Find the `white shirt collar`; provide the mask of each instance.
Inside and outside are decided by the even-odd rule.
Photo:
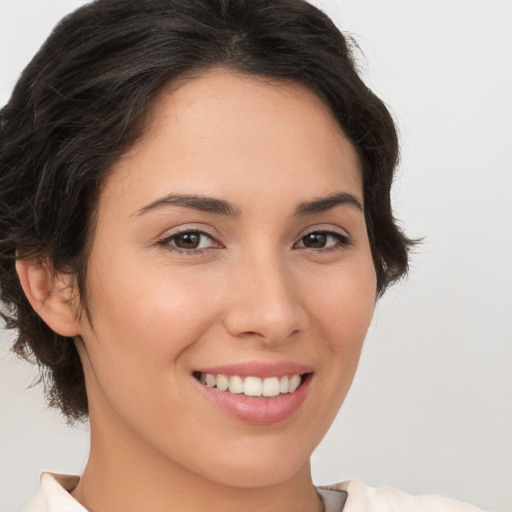
[[[388,488],[372,488],[357,480],[353,480],[317,489],[324,502],[326,512],[433,512],[484,512],[479,508],[443,497],[430,495],[420,496],[412,496],[396,489]],[[28,504],[23,512],[89,512],[69,494],[79,482],[79,476],[48,473],[42,473],[41,478],[41,484],[39,492]]]
[[[41,475],[39,491],[29,503],[23,512],[88,512],[79,502],[74,499],[70,493],[77,485],[80,479],[79,476],[59,474],[45,472]],[[325,505],[325,512],[341,512],[344,503],[346,498],[346,493],[335,490],[320,489],[319,487],[318,491]]]
[[[49,473],[45,472],[41,476],[39,492],[34,497],[28,504],[23,512],[88,512],[83,506],[71,496],[70,491],[74,489],[80,480],[78,476]]]

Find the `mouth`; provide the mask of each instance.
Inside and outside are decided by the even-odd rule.
[[[255,376],[246,376],[205,373],[198,371],[194,371],[193,376],[201,385],[223,392],[234,395],[241,395],[249,398],[260,399],[269,399],[294,393],[312,378],[313,372],[309,372],[300,374],[296,373],[282,376],[271,376],[263,378]]]

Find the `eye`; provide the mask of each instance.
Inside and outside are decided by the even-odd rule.
[[[321,250],[334,250],[338,248],[342,248],[348,246],[350,243],[348,236],[334,231],[313,231],[304,236],[297,242],[296,247],[303,248]]]
[[[170,246],[171,250],[176,250],[180,252],[186,252],[197,253],[207,249],[214,248],[219,246],[210,235],[204,232],[196,230],[186,230],[169,236],[159,241],[159,245]]]

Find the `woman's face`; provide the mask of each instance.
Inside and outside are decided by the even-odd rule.
[[[274,83],[217,69],[162,93],[153,106],[145,136],[116,164],[102,191],[87,277],[89,317],[81,314],[79,346],[86,373],[93,440],[106,438],[105,450],[128,450],[215,481],[237,486],[255,486],[276,484],[307,468],[311,452],[325,434],[349,389],[374,307],[376,280],[365,223],[361,171],[356,152],[322,102],[306,88],[286,82]]]

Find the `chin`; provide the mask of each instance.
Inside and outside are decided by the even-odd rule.
[[[235,468],[231,467],[228,471],[221,474],[217,474],[215,479],[219,483],[228,486],[240,488],[259,488],[276,486],[292,479],[302,468],[290,468],[273,463],[262,467],[247,466]],[[304,465],[309,472],[309,462]]]
[[[296,475],[305,471],[309,474],[310,468],[309,457],[307,453],[300,453],[296,446],[286,450],[279,450],[260,447],[257,451],[249,450],[245,452],[241,450],[225,457],[210,458],[208,465],[203,464],[201,473],[210,480],[228,486],[242,488],[256,488],[276,486],[290,480]]]

